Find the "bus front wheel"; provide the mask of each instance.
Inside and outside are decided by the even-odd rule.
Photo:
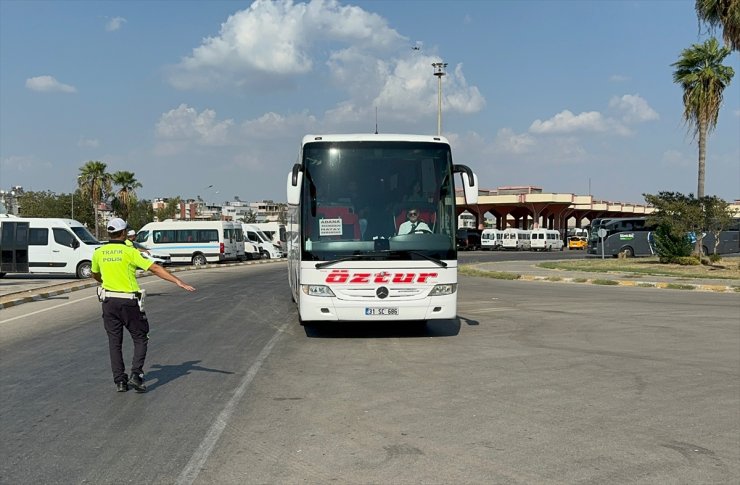
[[[620,252],[622,253],[625,258],[630,258],[634,257],[634,252],[633,248],[632,248],[628,246],[628,247],[623,248]]]
[[[200,254],[195,254],[192,258],[192,265],[195,266],[201,266],[207,264],[207,261],[204,255]]]
[[[78,279],[83,279],[90,278],[92,274],[91,266],[91,262],[87,261],[82,261],[77,267],[76,271],[76,275]]]

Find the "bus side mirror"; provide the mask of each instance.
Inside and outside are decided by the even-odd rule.
[[[293,167],[292,171],[288,174],[286,186],[287,188],[287,201],[288,205],[298,205],[300,201],[300,193],[301,191],[303,174],[301,165],[296,163]]]
[[[71,247],[74,249],[76,249],[80,247],[80,243],[79,242],[77,239],[73,239],[71,243]]]
[[[466,204],[478,204],[478,180],[477,175],[473,173],[471,169],[465,165],[457,165],[457,164],[453,166],[453,173],[461,173],[463,183],[463,187]]]

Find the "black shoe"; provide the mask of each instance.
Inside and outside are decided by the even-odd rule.
[[[144,383],[144,374],[138,374],[140,375],[133,374],[128,381],[128,385],[134,388],[137,393],[144,393],[147,391],[146,387]]]
[[[125,381],[121,381],[116,384],[118,393],[119,392],[127,392],[129,389],[127,384]]]

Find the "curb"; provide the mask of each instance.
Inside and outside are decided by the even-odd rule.
[[[4,302],[0,302],[0,310],[35,301],[38,301],[63,294],[98,286],[97,280],[92,282],[82,281],[77,284],[71,283],[74,286],[56,290],[43,291],[44,287],[37,290],[29,290],[22,292],[16,297],[10,300]],[[233,262],[221,264],[209,264],[197,266],[185,266],[167,267],[167,270],[171,273],[194,270],[199,270],[238,266],[276,263],[286,261],[285,257],[280,259],[270,259],[240,262]],[[137,278],[143,276],[145,272],[137,272]],[[6,297],[13,297],[12,293]]]
[[[520,275],[519,281],[540,281],[552,283],[564,283],[591,284],[602,285],[593,282],[606,280],[615,282],[604,286],[616,286],[646,288],[663,289],[686,290],[702,291],[720,293],[726,292],[731,293],[737,292],[736,287],[725,285],[707,285],[697,284],[661,282],[652,281],[614,280],[607,278],[586,278],[588,279],[567,277],[552,276]],[[481,271],[489,271],[479,268],[475,268]]]

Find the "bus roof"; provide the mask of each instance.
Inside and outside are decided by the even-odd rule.
[[[444,137],[440,136],[424,135],[394,134],[385,134],[361,133],[359,134],[336,134],[314,135],[305,135],[302,141],[302,145],[309,143],[318,141],[329,142],[343,142],[348,141],[353,142],[360,141],[380,141],[403,142],[425,142],[449,144],[448,140]]]

